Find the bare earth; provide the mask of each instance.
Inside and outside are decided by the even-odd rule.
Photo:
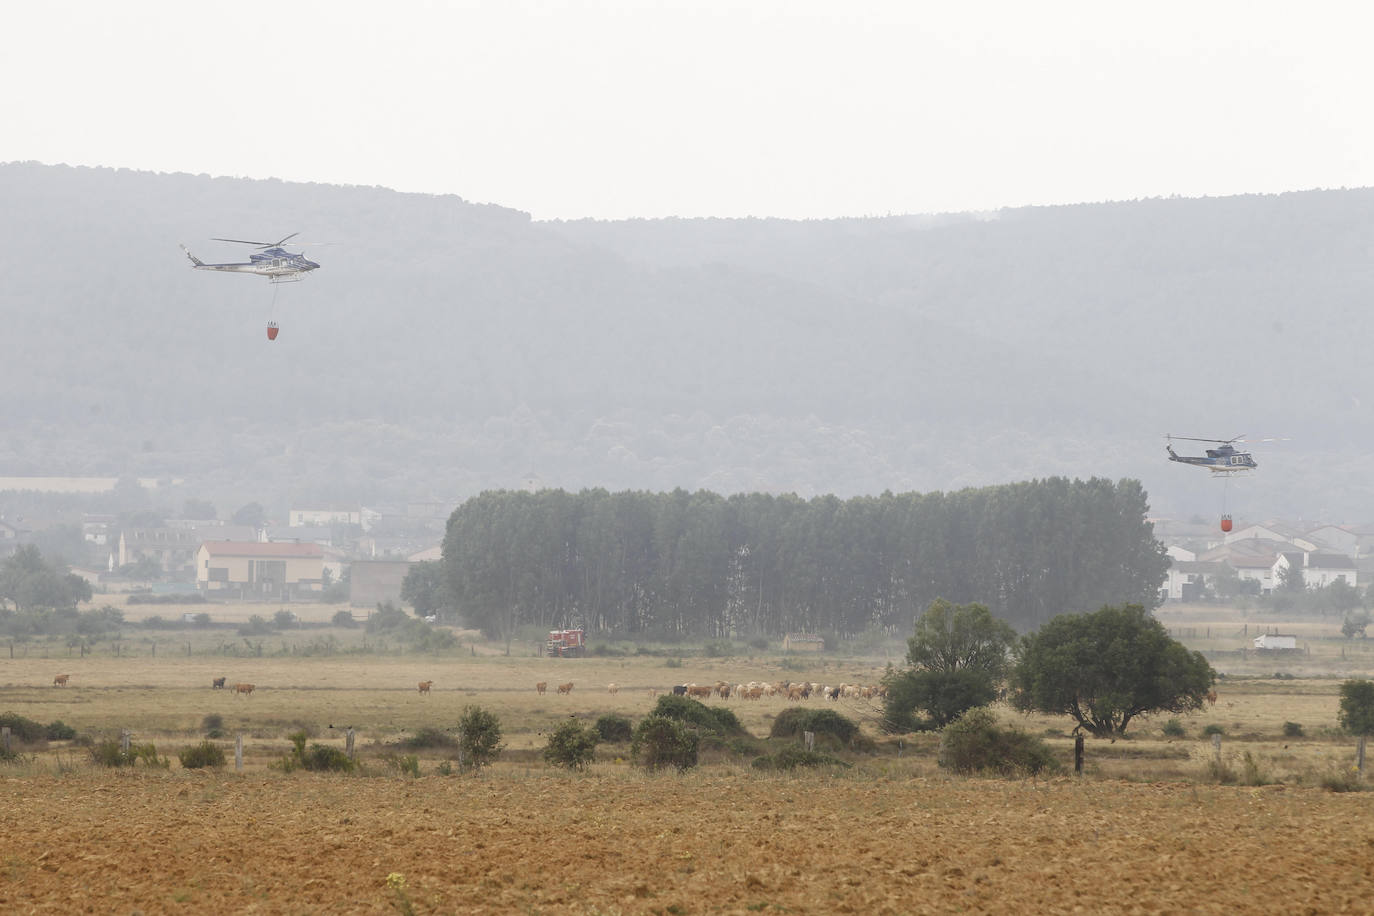
[[[569,776],[492,773],[478,778],[426,776],[420,779],[208,774],[171,771],[0,779],[0,833],[5,839],[0,882],[0,909],[10,912],[382,912],[591,913],[1217,912],[1369,912],[1374,875],[1374,795],[1279,787],[1249,788],[1109,782],[757,777],[744,771],[650,776],[616,772]]]

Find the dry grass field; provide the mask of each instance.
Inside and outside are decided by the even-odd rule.
[[[366,652],[358,630],[299,630],[244,642],[232,633],[130,629],[116,656],[106,644],[84,656],[59,643],[27,645],[12,658],[0,643],[0,711],[72,726],[82,735],[154,743],[169,769],[102,770],[83,747],[66,741],[21,749],[19,761],[0,765],[0,908],[6,911],[479,912],[599,913],[1032,911],[1039,912],[1366,912],[1374,864],[1374,793],[1324,791],[1323,780],[1350,772],[1355,743],[1335,730],[1339,678],[1371,674],[1358,646],[1311,631],[1306,652],[1282,658],[1216,654],[1218,702],[1181,720],[1183,737],[1164,734],[1165,716],[1133,723],[1129,740],[1088,742],[1085,777],[1017,780],[954,778],[935,766],[935,736],[887,737],[878,727],[880,705],[855,699],[827,705],[860,722],[877,747],[844,770],[766,776],[741,751],[713,750],[688,774],[644,774],[627,761],[627,746],[603,746],[587,774],[569,775],[546,765],[540,756],[550,730],[572,717],[588,723],[611,711],[638,720],[673,683],[762,680],[876,683],[884,671],[883,657],[657,657],[545,659],[518,643],[510,654],[465,632],[461,649],[439,655]],[[449,750],[416,750],[419,778],[402,773],[399,741],[423,728],[452,730],[465,707],[476,704],[499,715],[506,747],[496,764],[477,776],[445,773]],[[279,769],[291,732],[304,729],[313,741],[342,748],[346,728],[355,729],[362,774],[340,776]],[[1208,652],[1231,653],[1245,624],[1209,607],[1160,615]],[[220,716],[231,766],[217,772],[180,769],[176,752],[202,740],[206,715]],[[1071,758],[1070,721],[1002,710],[1003,719],[1046,738],[1066,764]],[[788,702],[723,700],[760,739]],[[1201,731],[1207,724],[1223,728],[1222,762],[1244,785],[1217,785],[1207,770],[1215,751]],[[250,697],[210,688],[216,677],[257,685]],[[298,608],[305,621],[328,621],[337,608]],[[232,738],[244,736],[245,769],[232,766]],[[269,617],[279,608],[245,605],[232,611]],[[172,620],[178,607],[132,606]],[[1282,631],[1305,633],[1303,621],[1279,621]],[[1284,723],[1301,723],[1302,737],[1284,736]],[[220,606],[189,606],[222,619]],[[566,697],[551,685],[574,682]]]

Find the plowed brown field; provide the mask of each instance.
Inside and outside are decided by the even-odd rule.
[[[1047,782],[850,777],[764,777],[736,769],[675,776],[614,772],[575,776],[508,770],[472,777],[331,777],[308,774],[94,773],[0,775],[0,912],[312,912],[615,913],[904,913],[938,912],[1235,913],[1370,912],[1374,895],[1374,793],[1335,794],[1291,787],[1242,788],[1060,780]]]

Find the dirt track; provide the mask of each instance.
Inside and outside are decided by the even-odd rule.
[[[740,772],[650,777],[618,772],[568,778],[537,770],[463,778],[388,778],[160,773],[0,776],[0,910],[11,912],[383,912],[402,907],[387,875],[404,876],[403,893],[415,912],[670,913],[751,912],[860,913],[946,911],[1096,912],[1368,912],[1374,877],[1374,793],[1335,795],[1317,790],[1102,783],[796,778],[766,779]]]

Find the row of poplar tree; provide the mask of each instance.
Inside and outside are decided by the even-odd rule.
[[[1146,516],[1148,498],[1137,480],[1055,478],[950,492],[885,494],[847,499],[751,493],[725,497],[711,492],[491,491],[464,502],[450,516],[443,548],[443,575],[450,598],[468,621],[495,638],[510,637],[520,626],[581,626],[601,635],[665,639],[742,637],[802,632],[852,636],[872,630],[908,634],[917,616],[937,597],[958,603],[977,602],[1020,629],[1032,629],[1060,613],[1125,602],[1155,607],[1168,562]]]

